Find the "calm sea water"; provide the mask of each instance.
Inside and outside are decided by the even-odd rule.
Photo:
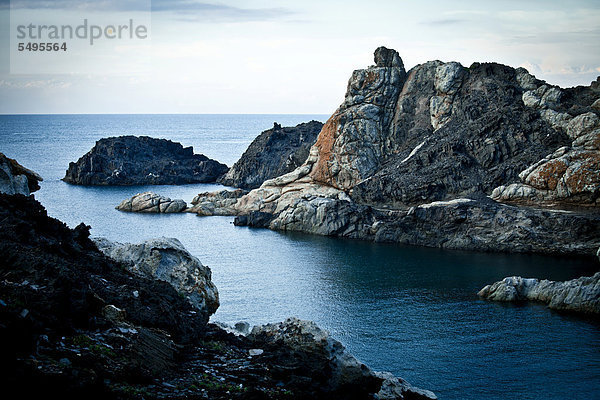
[[[103,137],[130,134],[166,138],[193,146],[195,151],[230,165],[237,160],[254,137],[277,122],[287,126],[314,119],[325,121],[326,115],[58,115],[50,116],[0,116],[0,151],[43,175],[42,189],[35,194],[51,215],[73,226],[82,221],[92,226],[92,234],[119,241],[136,242],[156,236],[176,237],[211,270],[221,297],[221,307],[212,319],[232,323],[244,319],[254,324],[280,321],[290,316],[314,320],[346,345],[359,359],[375,369],[390,371],[415,385],[435,391],[441,399],[600,399],[600,321],[557,314],[540,305],[517,306],[480,301],[475,293],[486,284],[513,275],[563,280],[597,272],[600,265],[597,260],[535,256],[471,253],[344,240],[299,234],[285,234],[266,230],[234,227],[230,217],[199,217],[189,214],[167,215],[142,215],[117,212],[113,206],[136,193],[150,189],[165,195],[190,201],[197,192],[219,189],[220,185],[199,185],[110,188],[76,187],[60,181],[70,161],[75,161]]]

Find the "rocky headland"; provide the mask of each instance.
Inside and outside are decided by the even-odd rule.
[[[169,140],[152,138],[145,136],[122,136],[102,139],[96,142],[95,146],[76,162],[71,162],[63,180],[68,183],[82,185],[158,185],[173,184],[206,183],[214,182],[228,171],[228,167],[201,154],[195,154],[192,147],[184,147],[180,144]]]
[[[300,124],[294,127],[283,127],[275,122],[273,128],[262,132],[249,146],[242,156],[223,177],[219,179],[219,183],[244,189],[254,189],[259,187],[264,181],[290,172],[303,164],[308,157],[310,148],[315,142],[319,133],[322,129],[323,123],[314,120],[309,122]]]
[[[73,229],[47,215],[46,210],[31,196],[1,194],[0,199],[0,275],[0,356],[4,393],[18,393],[21,398],[106,399],[330,399],[436,399],[435,394],[419,389],[388,373],[374,372],[347,352],[341,344],[311,322],[292,318],[280,323],[255,327],[244,334],[208,322],[208,318],[217,309],[219,302],[218,292],[211,280],[211,270],[187,252],[177,239],[159,238],[136,244],[125,244],[89,238],[89,227],[82,224]]]
[[[418,65],[407,72],[396,50],[380,47],[375,52],[375,65],[352,72],[344,101],[323,127],[304,164],[291,172],[265,181],[261,186],[238,199],[230,213],[237,216],[236,224],[354,238],[457,249],[592,255],[600,245],[600,216],[598,212],[600,189],[600,126],[599,111],[600,83],[563,89],[537,79],[524,69],[492,63],[475,63],[467,68],[456,62],[433,61]]]
[[[532,301],[547,304],[550,309],[599,315],[600,311],[600,272],[590,277],[584,277],[562,282],[519,277],[515,276],[506,278],[493,284],[486,286],[478,292],[479,297],[489,300],[507,302],[519,302]]]

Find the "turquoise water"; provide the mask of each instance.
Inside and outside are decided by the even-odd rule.
[[[513,275],[563,280],[594,273],[600,265],[594,258],[562,258],[538,256],[471,253],[344,240],[300,234],[285,234],[268,230],[234,227],[230,217],[199,217],[189,214],[167,215],[142,215],[117,212],[113,206],[136,193],[150,189],[165,195],[190,201],[197,192],[219,189],[220,185],[200,185],[102,188],[70,186],[61,181],[68,164],[83,155],[102,137],[127,134],[163,137],[193,146],[197,151],[231,166],[260,131],[270,128],[275,121],[287,126],[314,119],[325,121],[326,115],[61,115],[52,116],[0,116],[0,151],[43,175],[42,189],[34,194],[52,215],[74,226],[83,221],[92,227],[92,235],[133,242],[156,236],[176,237],[204,263],[210,266],[221,297],[221,307],[212,319],[231,323],[244,319],[254,324],[279,321],[291,316],[314,320],[346,345],[359,359],[375,369],[391,371],[415,385],[435,391],[441,399],[600,399],[600,321],[562,315],[535,304],[517,306],[480,301],[475,294],[485,284]]]

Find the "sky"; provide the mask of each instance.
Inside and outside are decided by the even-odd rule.
[[[468,67],[474,62],[494,62],[526,68],[538,78],[563,87],[588,84],[600,74],[600,1],[520,1],[512,0],[480,1],[324,0],[319,1],[213,0],[14,0],[0,0],[0,113],[282,113],[331,114],[343,100],[348,78],[353,70],[373,65],[373,51],[381,45],[398,50],[407,70],[428,60],[457,61]],[[92,47],[84,40],[69,42],[69,52],[17,53],[16,24],[20,21],[69,24],[81,23],[84,18],[106,24],[132,19],[148,24],[149,36],[143,40],[99,40]]]

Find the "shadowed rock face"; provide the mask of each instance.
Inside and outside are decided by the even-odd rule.
[[[0,153],[0,193],[11,194],[21,194],[27,196],[31,193],[40,189],[39,182],[43,180],[41,176],[35,172],[28,169],[19,164],[16,160],[8,158],[2,153]]]
[[[100,139],[95,146],[75,163],[71,162],[63,180],[69,183],[83,185],[121,185],[170,184],[204,183],[214,182],[228,170],[227,166],[200,154],[194,154],[192,146],[184,148],[181,144],[167,140],[147,137],[123,136]]]
[[[250,145],[243,155],[219,181],[219,183],[244,189],[253,189],[259,187],[264,181],[290,172],[304,163],[308,157],[310,147],[314,144],[323,124],[317,121],[311,121],[307,123],[302,123],[294,127],[283,127],[275,123],[273,128],[262,132]]]
[[[568,281],[560,282],[530,278],[514,277],[508,277],[491,285],[486,286],[477,294],[481,297],[489,300],[509,302],[534,301],[545,303],[550,309],[595,314],[600,314],[600,272],[590,277],[583,277]]]

